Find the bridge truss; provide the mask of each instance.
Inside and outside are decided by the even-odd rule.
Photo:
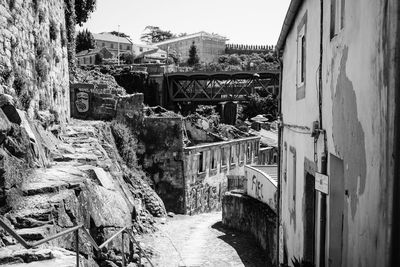
[[[211,72],[213,73],[203,72],[173,73],[165,74],[164,80],[167,86],[168,96],[169,103],[192,102],[215,103],[229,101],[246,101],[248,96],[253,93],[257,88],[267,90],[272,94],[277,94],[279,86],[279,71],[274,71],[248,72]]]

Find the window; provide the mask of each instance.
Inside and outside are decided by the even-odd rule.
[[[204,160],[204,152],[200,152],[198,158],[198,173],[201,173],[205,171]]]
[[[111,42],[110,48],[114,48],[114,44],[112,43]]]
[[[245,149],[245,144],[241,144],[240,159],[241,164],[243,161],[244,163]]]
[[[139,50],[141,52],[143,52],[143,48],[141,46]]]
[[[102,46],[103,47],[105,47],[105,43],[103,41]]]
[[[255,156],[256,157],[258,157],[259,153],[259,143],[257,142],[256,141],[254,150]]]
[[[304,99],[305,95],[306,73],[306,68],[307,34],[307,11],[304,15],[297,28],[297,63],[296,86],[296,100]]]
[[[227,164],[227,162],[225,150],[226,150],[225,148],[221,148],[221,166],[226,166]]]
[[[247,163],[251,163],[252,145],[253,144],[249,143],[247,145]]]
[[[215,156],[216,151],[212,150],[210,152],[210,161],[211,169],[213,170],[217,168],[216,155]]]
[[[333,39],[339,32],[339,31],[343,29],[345,24],[345,0],[331,0],[330,13],[330,38]]]
[[[235,164],[235,155],[234,146],[231,146],[230,149],[230,162],[231,166],[233,164]]]

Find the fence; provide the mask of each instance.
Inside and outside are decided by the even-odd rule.
[[[83,225],[84,224],[80,224],[66,230],[58,233],[52,236],[45,238],[34,243],[28,243],[9,226],[5,222],[1,217],[0,220],[0,226],[8,233],[18,242],[27,249],[34,248],[42,244],[46,243],[50,241],[64,236],[72,232],[76,233],[75,234],[75,242],[76,262],[76,266],[79,267],[80,265],[79,250],[79,229],[86,235],[89,242],[95,249],[99,251],[103,248],[110,242],[118,236],[121,235],[122,243],[121,249],[122,259],[122,266],[125,267],[126,265],[124,250],[124,234],[127,234],[131,241],[137,245],[139,252],[139,266],[141,266],[141,261],[142,253],[152,267],[154,266],[148,257],[134,237],[132,230],[125,227],[121,229],[103,243],[101,245],[97,245],[93,238]]]

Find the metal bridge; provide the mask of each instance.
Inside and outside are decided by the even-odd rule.
[[[246,101],[248,96],[256,91],[254,89],[261,88],[266,89],[272,94],[277,94],[279,85],[279,70],[264,71],[218,72],[181,72],[164,74],[164,80],[168,94],[164,97],[168,99],[166,102],[173,105],[180,102],[199,102],[212,104],[229,101]]]

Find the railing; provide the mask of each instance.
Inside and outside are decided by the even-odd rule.
[[[134,237],[132,230],[127,227],[121,229],[103,243],[101,245],[97,245],[93,238],[82,223],[66,230],[58,233],[52,236],[45,238],[34,243],[29,243],[4,222],[4,221],[0,216],[0,226],[24,247],[27,249],[34,248],[40,245],[61,237],[66,235],[72,232],[75,232],[75,242],[76,262],[76,266],[79,267],[80,263],[79,252],[79,230],[81,229],[83,233],[87,236],[89,243],[98,251],[105,247],[105,246],[119,235],[121,234],[122,244],[121,248],[122,260],[122,266],[125,267],[126,266],[124,250],[124,234],[127,234],[131,241],[137,245],[139,252],[139,266],[141,266],[142,253],[152,267],[154,266],[145,252],[144,252],[139,243]]]

